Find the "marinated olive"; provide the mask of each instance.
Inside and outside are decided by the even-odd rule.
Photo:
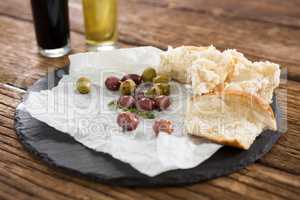
[[[135,104],[135,99],[131,96],[120,96],[118,100],[118,105],[122,108],[130,108],[134,106]]]
[[[119,90],[120,84],[121,84],[119,79],[118,78],[114,76],[111,76],[107,78],[105,82],[105,84],[107,88],[108,89],[112,91],[116,91]]]
[[[169,134],[171,134],[173,131],[174,130],[172,126],[172,122],[168,120],[160,119],[159,119],[154,122],[153,129],[156,135],[158,135],[160,131],[165,132]]]
[[[133,94],[134,90],[135,92],[136,85],[134,81],[130,79],[127,80],[121,83],[120,88],[120,92],[124,95],[128,95]]]
[[[122,82],[127,80],[130,79],[134,81],[136,85],[137,85],[141,84],[142,80],[142,77],[140,75],[136,74],[128,74],[124,76],[123,77],[121,80]]]
[[[154,68],[148,67],[150,68],[147,68],[143,71],[142,76],[142,80],[145,82],[152,82],[153,78],[157,77],[156,76],[156,72]]]
[[[82,94],[86,94],[90,92],[91,88],[91,82],[88,78],[84,77],[82,77],[78,79],[76,85],[77,90]]]
[[[123,130],[124,131],[131,131],[135,130],[138,126],[139,122],[139,120],[136,114],[129,112],[123,112],[119,114],[117,118],[117,123]]]
[[[143,98],[141,99],[136,102],[136,106],[139,111],[152,111],[154,109],[155,103],[152,99],[148,98]]]
[[[164,75],[160,75],[158,76],[153,79],[153,83],[169,83],[170,79],[168,76]]]
[[[171,104],[170,98],[167,96],[162,95],[155,98],[156,107],[160,110],[166,110]]]
[[[166,83],[157,83],[159,84],[154,84],[161,90],[161,94],[164,95],[168,95],[166,96],[170,95],[170,85]]]

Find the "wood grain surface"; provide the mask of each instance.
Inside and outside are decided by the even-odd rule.
[[[296,0],[254,0],[250,1],[228,0],[221,1],[215,0],[207,1],[199,0],[119,0],[119,30],[120,34],[119,45],[123,47],[132,46],[150,45],[165,48],[169,45],[175,46],[184,44],[201,45],[213,44],[220,49],[235,48],[243,52],[252,59],[259,60],[269,60],[280,63],[288,72],[288,81],[284,81],[277,92],[281,95],[282,106],[286,111],[287,131],[269,153],[256,163],[238,172],[228,176],[190,186],[161,188],[150,189],[113,187],[97,183],[74,176],[64,171],[49,167],[28,153],[24,149],[16,137],[13,120],[15,109],[28,86],[51,70],[64,66],[68,61],[66,57],[57,59],[48,59],[38,56],[33,28],[29,0],[0,0],[0,155],[0,199],[78,199],[82,200],[97,199],[121,200],[142,199],[156,200],[182,199],[299,199],[300,195],[300,95],[300,43],[300,2]],[[72,30],[71,37],[73,53],[86,51],[80,0],[70,0],[70,18]]]

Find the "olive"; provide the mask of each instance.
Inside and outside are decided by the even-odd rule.
[[[137,85],[141,84],[142,80],[142,77],[140,75],[136,74],[128,74],[124,76],[123,76],[121,80],[122,82],[127,80],[130,79],[134,81],[136,85]]]
[[[160,119],[159,119],[154,122],[153,129],[156,135],[158,135],[160,131],[165,132],[169,134],[171,134],[173,131],[174,130],[172,126],[172,122],[168,120]]]
[[[79,92],[79,93],[83,94],[86,94],[90,92],[91,88],[91,82],[88,78],[84,77],[82,77],[78,79],[76,83],[76,87]]]
[[[117,123],[123,130],[124,131],[131,131],[135,130],[138,126],[139,122],[139,120],[136,114],[129,112],[121,112],[123,113],[119,113],[119,115],[117,117]]]
[[[154,84],[161,90],[161,94],[164,95],[168,95],[166,96],[170,95],[170,85],[166,83],[157,83],[159,84]]]
[[[127,80],[121,83],[120,88],[120,92],[124,95],[128,95],[133,94],[134,90],[135,92],[136,85],[134,81],[130,79]]]
[[[148,98],[144,97],[146,98],[142,98],[137,101],[136,102],[136,106],[139,111],[152,111],[154,109],[155,103],[152,99]]]
[[[162,95],[155,98],[156,107],[160,110],[166,110],[171,104],[170,98],[168,96]]]
[[[134,106],[135,104],[135,99],[131,96],[120,96],[118,100],[118,105],[122,108],[130,108]]]
[[[119,90],[120,84],[121,84],[119,79],[118,78],[114,76],[111,76],[107,78],[105,82],[105,84],[107,88],[108,89],[112,91],[116,91]]]
[[[153,87],[149,89],[145,92],[145,96],[150,97],[154,97],[162,94],[162,90],[156,85],[153,86]]]
[[[147,68],[143,71],[142,76],[142,80],[145,82],[152,82],[153,78],[157,77],[156,76],[156,70],[154,68],[150,67],[148,68]]]
[[[168,76],[164,75],[160,75],[158,76],[153,79],[153,83],[169,83],[170,79]]]

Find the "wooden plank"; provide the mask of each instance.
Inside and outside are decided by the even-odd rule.
[[[55,59],[49,59],[42,57],[37,54],[37,49],[34,36],[32,23],[22,21],[18,21],[14,19],[9,17],[1,16],[0,19],[1,28],[0,37],[0,43],[1,49],[0,53],[1,63],[0,69],[1,71],[0,78],[1,82],[7,83],[23,88],[25,88],[39,78],[55,68],[62,67],[68,63],[67,57]],[[74,52],[83,51],[83,43],[84,41],[83,36],[75,33],[71,35],[72,39],[72,47]],[[20,33],[22,34],[15,34]]]
[[[37,184],[38,189],[42,183],[44,188],[53,188],[54,192],[70,195],[77,195],[72,189],[80,190],[80,195],[86,195],[85,187],[91,188],[87,182],[83,189],[81,184],[78,189],[76,178],[73,177],[71,182],[68,175],[63,175],[63,180],[60,179],[60,171],[58,170],[54,173],[52,169],[46,172],[43,171],[44,166],[40,166],[40,164],[33,163],[32,165],[30,156],[23,155],[25,150],[13,148],[13,144],[8,145],[1,143],[0,154],[3,159],[0,160],[0,165],[1,167],[1,162],[6,163],[6,170],[13,173],[17,176],[20,176],[34,184]],[[273,179],[269,180],[276,184],[275,185],[269,184],[257,179],[259,174],[252,178],[247,176],[246,178],[251,180],[255,187],[233,179],[223,178],[216,179],[207,183],[197,184],[193,186],[185,188],[169,188],[155,189],[156,195],[161,196],[166,195],[170,198],[174,197],[178,199],[184,199],[185,197],[191,199],[200,199],[215,198],[230,193],[229,197],[233,197],[240,198],[247,194],[248,196],[251,191],[253,199],[261,199],[267,196],[267,192],[265,191],[261,192],[267,185],[269,189],[277,189],[282,186],[276,186],[277,183]],[[279,179],[288,179],[294,181],[286,181],[289,183],[283,188],[291,188],[296,191],[294,192],[284,189],[284,195],[278,194],[269,195],[275,199],[281,199],[285,196],[292,200],[297,195],[297,189],[299,186],[299,178],[289,174],[283,174],[276,170],[270,168],[274,174],[278,174]],[[130,190],[122,188],[117,188],[117,191],[121,192],[135,199],[139,199],[145,197],[144,199],[156,199],[154,194],[147,198],[147,194],[152,193],[152,189],[140,189]],[[102,193],[106,191],[108,195],[112,192],[106,188],[112,188],[91,182],[92,185],[97,185],[100,191],[96,191]],[[215,189],[202,194],[202,187],[207,188],[211,187]],[[23,183],[22,181],[13,176],[14,177],[9,177],[15,181]],[[258,171],[263,171],[266,167],[261,168],[258,164]],[[239,174],[235,174],[240,179],[244,178]],[[233,184],[236,186],[233,189],[229,186]],[[220,191],[219,193],[215,194],[216,189]],[[237,190],[240,186],[243,190]],[[87,193],[91,196],[91,190]],[[6,138],[0,137],[1,141]],[[29,191],[30,192],[41,192],[39,191]],[[63,182],[68,181],[67,185]],[[39,182],[41,178],[43,182]],[[101,187],[105,187],[101,191]],[[238,191],[238,195],[234,193]],[[258,197],[254,195],[258,193]],[[24,188],[28,189],[25,185]],[[115,188],[112,189],[116,192]],[[53,187],[53,185],[54,185],[58,187]],[[2,173],[0,169],[0,174]]]
[[[170,7],[160,7],[154,4],[145,3],[145,1],[126,1],[120,0],[120,15],[119,19],[120,41],[124,43],[136,45],[153,45],[161,48],[165,48],[169,45],[177,46],[185,44],[194,45],[208,45],[213,44],[221,49],[230,48],[235,48],[243,52],[252,59],[261,60],[269,60],[280,63],[283,66],[288,68],[288,78],[295,80],[300,80],[300,41],[297,39],[300,35],[300,28],[293,28],[283,25],[254,20],[242,19],[231,20],[231,18],[220,16],[212,16],[204,12],[187,12],[183,9],[173,9],[172,6],[186,1],[175,1],[175,4]],[[6,1],[0,2],[0,13],[11,16],[27,20],[31,20],[30,9],[28,1],[18,0],[13,0],[13,4]],[[72,29],[77,32],[83,33],[83,29],[81,7],[79,3],[70,2],[70,16]],[[246,8],[248,4],[244,1],[245,5]],[[252,5],[254,10],[256,4]]]
[[[250,191],[254,194],[260,194],[255,199],[259,199],[266,196],[266,191],[259,192],[265,188],[270,189],[276,189],[280,191],[284,190],[283,194],[280,193],[271,195],[274,199],[278,199],[282,197],[287,197],[290,199],[296,199],[297,191],[299,188],[299,177],[296,177],[287,173],[283,174],[279,171],[267,167],[271,174],[275,174],[281,182],[270,177],[269,179],[272,184],[266,183],[258,178],[266,168],[258,165],[257,169],[253,171],[251,175],[256,174],[254,178],[238,174],[234,174],[239,180],[233,180],[225,178],[220,178],[207,183],[197,184],[193,186],[179,189],[177,188],[168,188],[156,189],[153,196],[153,191],[149,189],[142,189],[128,190],[121,188],[117,188],[118,191],[135,198],[138,199],[147,194],[152,194],[151,197],[144,199],[152,199],[157,196],[161,197],[167,195],[169,198],[176,197],[174,198],[184,199],[184,197],[198,199],[225,196],[224,192],[228,198],[233,197],[240,198],[244,195],[248,194]],[[60,173],[60,171],[56,171],[54,175],[51,170],[44,172],[44,167],[39,164],[31,163],[31,158],[26,156],[23,159],[18,156],[24,156],[24,151],[12,148],[13,144],[7,145],[1,144],[0,156],[4,158],[0,162],[4,161],[10,165],[10,170],[16,170],[15,174],[20,170],[22,170],[22,175],[34,183],[38,181],[37,179],[43,179],[44,187],[50,187],[54,184],[58,184],[61,189],[60,192],[65,192],[67,187],[67,191],[75,187],[74,185],[69,183],[66,187],[63,183],[59,183],[63,180],[57,180]],[[106,191],[108,194],[113,193],[105,187],[109,187],[94,183],[91,182],[91,185],[97,185],[97,188],[102,192]],[[244,190],[239,191],[239,195],[234,194],[240,185]],[[64,181],[70,182],[68,175],[63,175]],[[229,187],[232,183],[237,187],[233,190]],[[287,189],[279,189],[282,188],[282,182],[287,183],[283,188],[289,188]],[[81,194],[85,194],[84,188],[76,188],[82,190]],[[83,187],[89,187],[89,182],[87,182]],[[72,178],[72,183],[73,181],[77,184],[76,178]],[[246,177],[247,184],[240,181],[241,179],[243,182]],[[205,189],[213,187],[212,191]],[[14,152],[12,155],[6,153]],[[256,185],[252,188],[251,184]],[[219,190],[219,193],[213,192]],[[296,192],[291,192],[290,190],[294,190]],[[248,182],[250,182],[250,186],[248,186]],[[101,191],[101,187],[104,187]],[[163,198],[156,198],[161,199]]]
[[[283,112],[286,112],[287,118],[288,132],[282,135],[282,136],[274,147],[269,154],[265,155],[261,160],[261,162],[268,165],[271,164],[271,165],[281,169],[284,168],[291,172],[300,174],[300,167],[299,163],[300,155],[296,152],[300,152],[299,144],[300,140],[299,133],[300,127],[299,118],[300,100],[299,98],[300,86],[298,82],[288,81],[287,84],[282,84],[280,88],[283,94],[283,98],[286,94],[285,100],[287,100],[285,107],[282,104]]]
[[[299,163],[299,115],[297,111],[300,105],[298,96],[300,83],[289,81],[286,87],[288,91],[288,114],[289,130],[274,147],[260,162],[269,166],[284,170],[290,173],[285,172],[258,164],[252,165],[237,173],[205,183],[179,189],[175,188],[149,189],[127,189],[107,186],[67,175],[62,171],[49,168],[31,157],[22,147],[16,138],[13,128],[13,110],[20,100],[21,92],[0,84],[0,173],[2,177],[0,183],[4,185],[0,190],[0,199],[7,199],[15,191],[15,197],[27,197],[33,194],[33,199],[48,199],[52,197],[58,199],[142,199],[221,199],[242,199],[296,199],[299,194],[299,176],[294,174],[300,174]],[[121,1],[123,22],[120,28],[122,41],[139,45],[150,44],[165,48],[167,44],[177,45],[182,42],[178,31],[176,34],[171,32],[182,26],[191,31],[189,40],[184,38],[184,42],[199,42],[204,45],[210,37],[214,42],[214,38],[209,36],[216,28],[218,23],[229,25],[231,20],[222,20],[223,15],[213,17],[214,26],[209,25],[198,28],[204,21],[193,23],[188,20],[210,16],[212,14],[194,12],[188,13],[186,22],[181,16],[174,24],[166,23],[178,15],[185,13],[185,8],[169,7],[161,7],[141,1],[137,2],[129,1],[128,5],[124,5],[125,1]],[[22,5],[24,1],[27,6],[28,1],[13,0],[9,2],[18,2],[9,9],[5,9],[6,1],[0,1],[0,13],[10,13],[10,17],[0,16],[0,25],[3,30],[4,34],[0,35],[0,44],[6,47],[0,54],[4,55],[5,65],[1,70],[5,73],[0,80],[25,88],[34,80],[43,75],[48,71],[41,66],[56,63],[55,67],[59,67],[66,61],[39,58],[34,52],[35,44],[29,15]],[[241,32],[233,34],[234,39],[230,40],[229,34],[223,38],[220,31],[232,29],[221,26],[221,30],[216,33],[217,39],[225,41],[218,41],[217,46],[223,48],[229,44],[238,46],[242,43],[233,44],[246,32],[245,37],[251,37],[247,41],[256,39],[260,42],[267,42],[263,47],[277,48],[284,47],[285,54],[290,43],[290,50],[297,50],[297,44],[292,38],[298,35],[298,30],[291,31],[291,37],[284,38],[291,29],[283,26],[275,26],[280,27],[278,41],[272,41],[261,39],[268,34],[251,36],[259,25],[269,28],[273,25],[263,22],[256,22],[247,18],[233,23],[233,27],[240,27],[243,22],[251,27]],[[300,57],[296,54],[288,57],[289,61],[284,61],[283,57],[279,57],[283,64],[287,64],[290,72],[295,72],[290,78],[298,79],[298,60],[292,60]],[[266,49],[258,51],[246,48],[247,54],[255,58],[268,58],[277,57],[274,52],[266,53]],[[80,6],[73,4],[71,9],[78,12],[72,21],[73,27],[77,32],[82,32],[82,27],[79,16]],[[83,39],[79,34],[73,33],[76,37],[74,43],[78,42],[78,51],[84,50]],[[152,18],[159,14],[163,21],[160,27]],[[32,71],[26,78],[30,79],[19,79],[20,74],[27,72]],[[14,18],[22,18],[29,22],[14,21]],[[12,48],[8,48],[15,40],[19,42]],[[134,12],[140,12],[135,16],[142,19],[134,19]],[[146,9],[154,9],[153,15]],[[19,64],[19,60],[29,63]],[[24,36],[14,35],[21,32]],[[204,39],[197,39],[201,34]],[[167,25],[166,31],[161,27]],[[28,55],[26,49],[31,48]],[[22,16],[23,12],[28,18]],[[39,182],[38,177],[44,181]],[[273,35],[272,40],[277,39]],[[12,68],[12,64],[18,68]],[[131,32],[137,30],[135,34]],[[22,71],[23,67],[27,70]]]
[[[183,10],[187,12],[204,12],[210,14],[213,18],[214,16],[221,17],[226,17],[232,20],[236,20],[244,19],[267,22],[276,24],[300,28],[300,23],[299,19],[300,17],[300,11],[299,9],[300,5],[299,1],[295,0],[277,1],[279,0],[253,0],[249,1],[229,0],[222,1],[216,0],[204,1],[206,0],[184,0],[186,1],[179,0],[137,0],[142,1],[145,3],[155,5],[161,7],[168,7],[174,9]],[[136,0],[131,0],[134,1],[138,2]],[[78,2],[78,0],[74,0]]]
[[[25,192],[30,192],[40,195],[49,194],[44,192],[49,188],[54,188],[52,192],[62,194],[76,198],[82,198],[87,194],[92,195],[88,197],[95,197],[96,194],[101,193],[101,197],[109,196],[114,199],[139,199],[143,197],[147,199],[184,199],[184,197],[188,197],[196,199],[203,199],[218,198],[226,196],[228,199],[250,197],[253,199],[262,199],[268,196],[277,199],[281,199],[286,198],[295,200],[299,192],[300,184],[300,177],[292,174],[258,164],[254,164],[239,172],[226,177],[213,180],[206,183],[198,184],[180,189],[176,188],[164,188],[152,190],[150,189],[134,189],[130,190],[122,188],[107,186],[67,175],[62,170],[55,170],[42,164],[38,161],[32,158],[30,154],[25,151],[18,141],[15,134],[13,124],[13,114],[8,112],[14,112],[14,110],[5,112],[4,116],[0,115],[0,164],[7,168],[4,172],[0,170],[0,174],[6,172],[7,171],[13,174],[7,178],[9,180],[7,184],[17,181],[20,188],[26,189]],[[23,92],[4,85],[0,83],[0,104],[5,102],[12,107],[17,105]],[[300,88],[300,83],[296,82],[292,82],[286,86],[291,86],[293,90]],[[300,163],[299,158],[293,166],[285,166],[283,170],[296,168]],[[32,191],[28,186],[26,180],[31,182],[31,184],[37,184],[36,189]],[[278,167],[277,163],[267,162],[268,165]],[[287,146],[294,146],[290,144],[294,140],[289,140]],[[37,178],[43,180],[43,189],[41,183]],[[75,189],[82,192],[79,194],[74,191]],[[289,136],[289,131],[284,135]],[[278,144],[273,147],[276,148]],[[288,156],[284,154],[283,157]],[[53,186],[60,186],[57,188]],[[4,123],[6,127],[3,127]],[[65,182],[68,182],[67,186]]]
[[[131,43],[146,44],[158,46],[164,48],[168,45],[208,45],[213,44],[221,49],[230,48],[235,48],[244,53],[252,59],[263,60],[270,60],[278,63],[288,68],[288,76],[293,79],[298,80],[299,74],[299,66],[296,55],[295,48],[299,48],[299,40],[295,40],[300,36],[300,29],[291,29],[286,27],[276,26],[272,24],[246,20],[232,20],[220,17],[212,17],[208,16],[204,13],[195,13],[178,10],[157,7],[140,3],[132,4],[128,3],[121,6],[121,13],[135,13],[135,15],[130,15],[120,19],[120,37],[122,41],[126,41]],[[152,16],[159,16],[158,21]]]

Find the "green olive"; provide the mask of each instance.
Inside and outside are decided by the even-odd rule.
[[[170,78],[166,75],[160,75],[158,76],[157,76],[153,79],[153,83],[169,83]]]
[[[162,94],[162,92],[160,88],[158,86],[154,85],[154,86],[145,92],[145,96],[149,97],[153,97],[158,96]]]
[[[161,94],[163,95],[167,95],[166,96],[170,95],[170,85],[166,83],[156,83],[158,84],[154,84],[161,90]]]
[[[135,91],[136,85],[134,81],[130,79],[123,81],[120,86],[120,92],[124,95],[129,95],[133,93]]]
[[[82,77],[78,79],[76,83],[76,87],[79,93],[84,94],[86,94],[90,92],[91,88],[91,82],[88,78],[84,77]]]
[[[148,67],[150,68],[147,68],[143,71],[142,76],[142,80],[145,82],[152,82],[153,78],[157,77],[156,76],[156,72],[154,68]]]

